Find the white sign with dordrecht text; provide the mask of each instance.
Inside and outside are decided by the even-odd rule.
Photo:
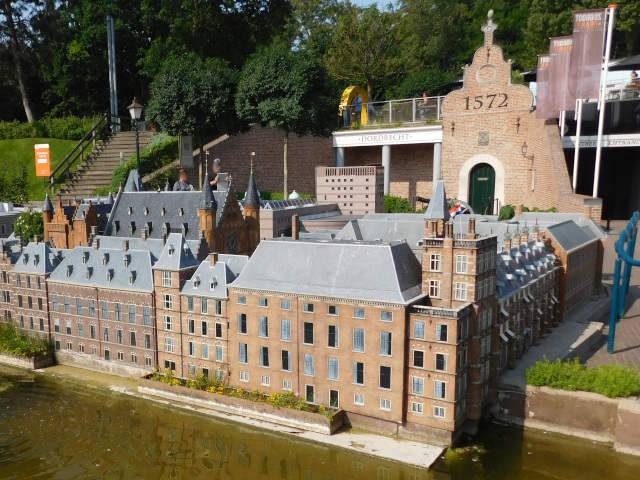
[[[438,143],[442,143],[442,126],[437,125],[433,126],[380,129],[364,129],[334,132],[333,135],[333,145],[338,148],[364,146],[413,144]]]
[[[619,135],[604,135],[602,139],[602,147],[614,148],[621,147],[640,147],[640,134],[621,134]],[[579,144],[580,148],[597,148],[597,136],[585,136],[580,138]],[[563,139],[563,148],[575,148],[576,138],[575,136],[565,136]]]

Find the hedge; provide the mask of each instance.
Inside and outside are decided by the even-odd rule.
[[[34,138],[52,138],[68,140],[80,140],[88,134],[101,117],[99,116],[86,117],[82,118],[71,116],[59,118],[45,118],[31,123],[25,122],[20,122],[16,120],[0,122],[0,140],[11,139]]]

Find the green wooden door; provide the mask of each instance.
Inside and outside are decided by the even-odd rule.
[[[493,214],[494,195],[495,185],[495,171],[490,165],[482,163],[475,166],[472,170],[470,176],[470,181],[469,202],[475,213],[486,215]]]

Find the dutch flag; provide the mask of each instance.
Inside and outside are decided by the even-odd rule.
[[[457,204],[456,207],[453,208],[449,211],[451,218],[455,218],[455,216],[462,213],[463,207],[460,205],[462,204]]]

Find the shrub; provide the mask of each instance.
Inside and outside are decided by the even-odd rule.
[[[410,202],[406,199],[394,196],[388,195],[384,197],[384,208],[385,212],[390,213],[413,213],[413,208]]]
[[[43,216],[42,212],[28,212],[28,211],[21,214],[14,223],[14,232],[15,236],[19,236],[27,242],[33,241],[35,236],[38,235],[43,239],[44,233]]]
[[[634,395],[640,395],[640,376],[637,370],[619,364],[611,365],[601,365],[597,367],[586,367],[580,363],[578,359],[564,361],[558,360],[551,362],[545,358],[545,360],[537,362],[535,366],[528,368],[526,372],[526,378],[528,383],[534,386],[544,386],[571,391],[579,390],[601,394],[611,398],[618,397],[626,397]]]
[[[23,333],[18,331],[12,324],[0,324],[0,352],[11,355],[29,357],[47,353],[53,350],[53,346],[50,340],[43,337],[34,337],[28,336]]]
[[[155,136],[146,148],[140,152],[140,161],[142,172],[150,173],[174,161],[178,158],[178,137],[171,137],[161,133]],[[125,184],[130,171],[136,168],[137,161],[136,154],[128,160],[120,165],[114,170],[110,187],[112,192],[117,192],[121,184]]]
[[[501,208],[499,216],[499,220],[509,220],[515,216],[515,205],[506,205]],[[557,207],[552,207],[548,209],[544,210],[537,207],[530,209],[523,205],[523,212],[535,212],[550,213],[557,212]]]
[[[28,202],[29,198],[28,168],[26,162],[21,162],[17,164],[15,161],[7,160],[5,161],[0,161],[0,200],[13,203],[16,206],[22,206]],[[5,172],[12,172],[11,177]]]
[[[32,123],[24,122],[20,122],[16,120],[8,122],[0,122],[0,140],[7,139],[36,138],[52,138],[70,140],[79,140],[86,136],[101,117],[99,116],[86,117],[82,118],[71,116],[57,118],[45,118]]]

